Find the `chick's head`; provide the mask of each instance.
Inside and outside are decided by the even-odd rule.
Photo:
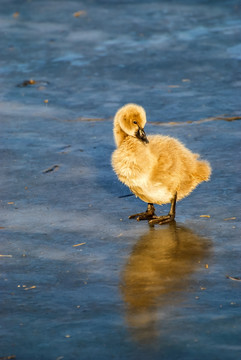
[[[118,110],[115,117],[115,121],[118,122],[121,128],[126,134],[131,136],[140,138],[140,140],[142,135],[144,141],[147,142],[144,138],[145,133],[143,129],[146,123],[146,115],[145,111],[141,106],[134,104],[127,104]]]

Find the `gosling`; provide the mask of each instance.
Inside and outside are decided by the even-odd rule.
[[[134,214],[128,217],[131,219],[136,218],[138,221],[143,220],[148,220],[150,225],[158,224],[162,225],[174,221],[176,209],[176,202],[189,195],[201,182],[209,180],[211,173],[211,166],[207,161],[199,160],[199,155],[193,153],[189,150],[180,142],[176,139],[168,136],[154,135],[146,136],[144,129],[146,122],[146,115],[145,110],[141,106],[134,104],[127,104],[118,110],[114,118],[114,125],[113,129],[114,137],[117,148],[112,155],[112,166],[120,181],[129,187],[129,188],[135,195],[148,204],[146,212]],[[154,204],[162,205],[163,204],[171,203],[169,215],[161,216],[156,216]]]

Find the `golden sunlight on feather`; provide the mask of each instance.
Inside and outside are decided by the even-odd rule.
[[[148,204],[147,212],[131,215],[130,218],[137,218],[137,220],[148,220],[151,225],[156,223],[163,224],[173,221],[175,217],[175,209],[176,201],[181,200],[192,192],[197,185],[204,181],[208,181],[211,173],[211,168],[209,163],[203,160],[199,160],[199,155],[193,153],[184,146],[181,142],[174,138],[168,136],[156,135],[146,136],[144,129],[146,122],[146,115],[145,111],[141,106],[134,104],[127,104],[117,111],[114,120],[114,136],[117,148],[113,153],[112,158],[112,166],[120,181],[127,185],[135,195]],[[168,215],[160,217],[156,216],[153,204],[161,204],[171,203],[171,208]]]

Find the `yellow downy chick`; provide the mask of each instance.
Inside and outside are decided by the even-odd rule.
[[[112,166],[120,181],[127,185],[135,195],[148,204],[147,212],[132,215],[128,218],[137,218],[137,220],[148,220],[151,225],[156,223],[163,224],[173,221],[175,217],[175,209],[176,201],[180,200],[190,194],[198,184],[204,181],[208,181],[211,173],[211,168],[209,163],[203,160],[199,160],[199,155],[193,153],[189,150],[178,140],[169,136],[155,135],[146,136],[144,129],[146,122],[146,115],[145,111],[141,106],[134,104],[127,104],[118,110],[115,116],[113,132],[117,148],[112,155]],[[161,204],[171,203],[171,208],[168,215],[159,217],[155,216],[155,209],[153,204]]]

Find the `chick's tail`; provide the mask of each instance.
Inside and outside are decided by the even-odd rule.
[[[197,162],[196,174],[196,178],[201,181],[208,181],[210,178],[212,170],[210,165],[208,161],[202,160],[201,160]]]

